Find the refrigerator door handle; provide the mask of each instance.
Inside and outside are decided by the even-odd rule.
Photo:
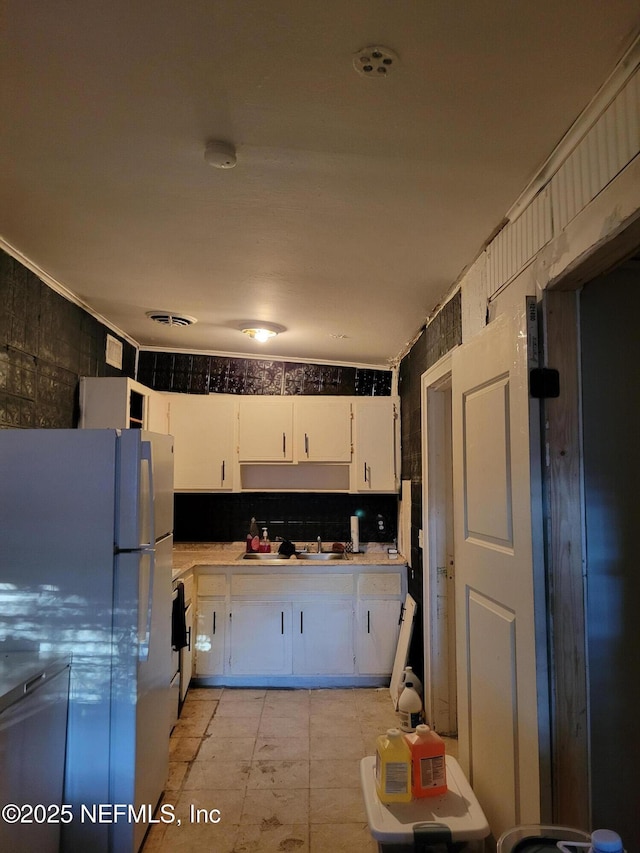
[[[148,557],[148,577],[145,585],[145,579],[141,575],[140,582],[140,595],[138,629],[138,658],[141,663],[149,660],[149,655],[153,604],[153,596],[156,562],[155,549],[147,549],[142,552],[141,558]],[[141,561],[141,571],[143,563]]]
[[[141,445],[141,463],[146,465],[147,473],[148,490],[146,494],[141,488],[141,511],[143,515],[143,522],[141,526],[141,535],[144,539],[148,529],[149,542],[142,542],[141,547],[152,546],[155,542],[154,481],[153,474],[152,451],[152,445],[150,441],[143,441]],[[141,483],[146,482],[142,476]]]

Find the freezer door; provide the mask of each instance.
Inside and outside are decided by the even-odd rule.
[[[136,430],[122,430],[119,441],[118,484],[118,513],[116,535],[116,545],[119,550],[132,550],[153,546],[155,542],[173,531],[173,437]]]

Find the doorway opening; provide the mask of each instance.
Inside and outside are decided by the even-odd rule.
[[[428,721],[439,734],[457,737],[456,636],[455,613],[455,568],[453,506],[452,407],[451,356],[446,356],[422,376],[423,457],[423,524],[422,539],[424,567],[423,620],[425,683],[425,710]]]

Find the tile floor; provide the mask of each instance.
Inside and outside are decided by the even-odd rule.
[[[376,736],[397,723],[388,689],[361,689],[280,690],[213,688],[190,690],[179,721],[172,734],[170,748],[170,772],[163,802],[176,819],[173,824],[155,824],[148,835],[142,853],[342,853],[376,853],[377,847],[368,830],[359,778],[359,763],[362,756],[374,754]],[[218,822],[205,822],[204,814],[219,810]],[[446,739],[447,751],[456,754],[456,741]]]

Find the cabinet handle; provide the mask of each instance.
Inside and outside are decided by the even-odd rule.
[[[191,652],[191,628],[187,628],[187,650]]]
[[[284,632],[284,613],[285,612],[281,611],[281,633],[283,636]]]
[[[216,611],[214,611],[213,614],[213,626],[212,624],[213,630],[213,635],[217,634],[216,633]]]
[[[303,612],[301,609],[300,616],[300,632],[302,635],[303,631]]]
[[[370,610],[368,610],[367,613],[367,633],[370,634]]]
[[[309,442],[308,435],[309,434],[305,433],[305,452],[308,457],[309,455]]]
[[[400,608],[400,613],[399,618],[398,625],[401,625],[404,620],[404,617],[405,607],[403,603],[401,603]]]
[[[368,480],[367,475],[367,464],[365,460],[364,467],[364,481],[366,484]]]
[[[226,463],[224,459],[222,462],[222,483],[224,483],[225,479],[225,465]]]

